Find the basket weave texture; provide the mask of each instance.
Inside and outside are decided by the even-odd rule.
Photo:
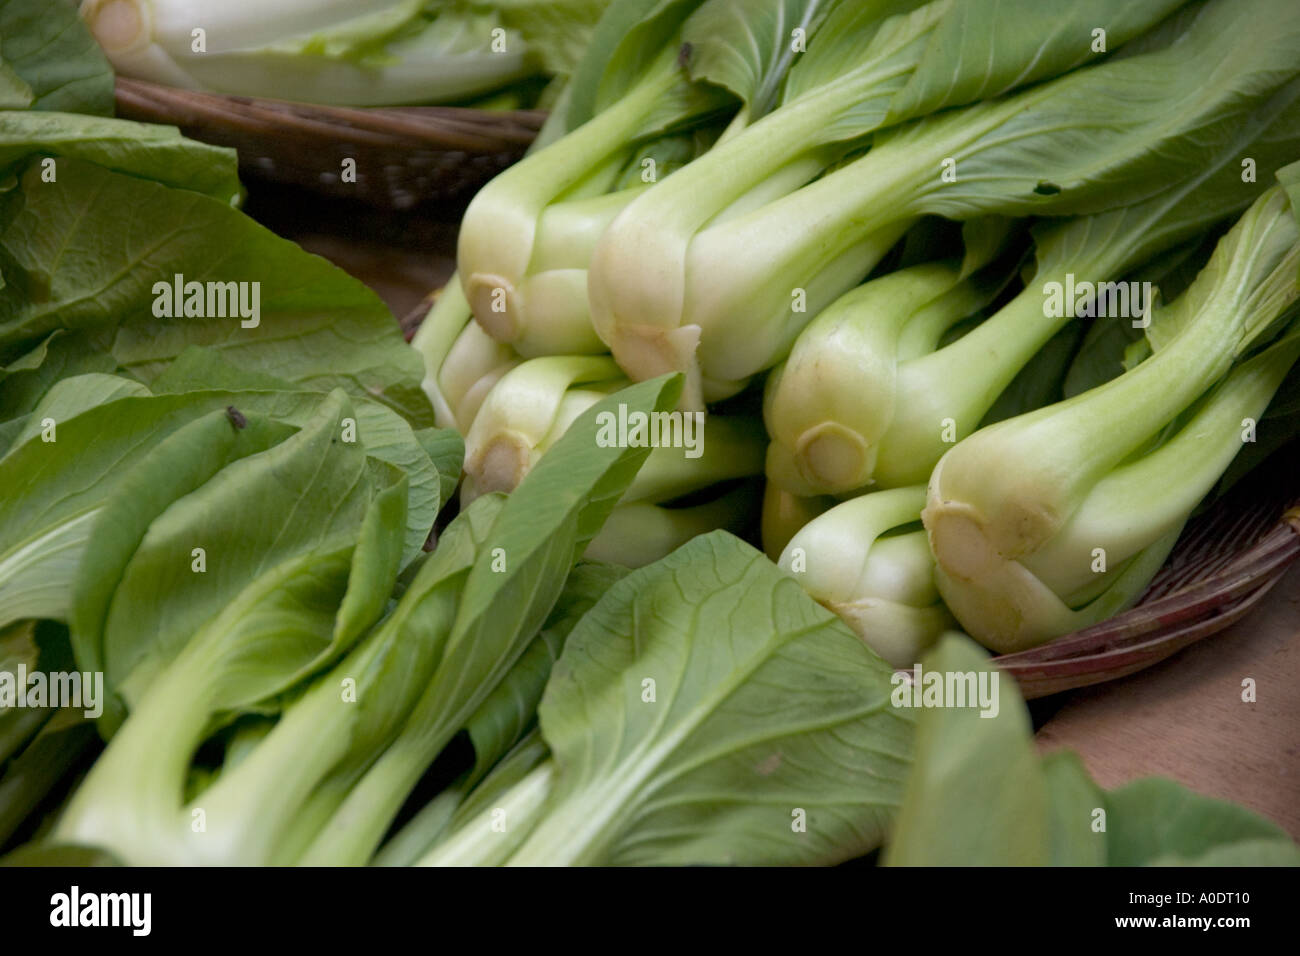
[[[248,179],[303,188],[328,196],[361,200],[384,209],[407,210],[425,203],[462,199],[523,155],[546,117],[541,111],[493,111],[448,107],[342,108],[187,91],[120,77],[116,87],[116,109],[120,118],[178,126],[189,138],[238,150],[241,174]],[[355,161],[355,183],[344,175],[346,159]]]

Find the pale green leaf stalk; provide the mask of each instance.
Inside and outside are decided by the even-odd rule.
[[[602,236],[587,285],[597,329],[632,378],[679,369],[699,388],[687,398],[701,399],[705,382],[738,382],[778,362],[815,313],[860,281],[879,257],[863,247],[866,237],[876,236],[880,255],[912,218],[928,213],[961,220],[988,213],[1009,215],[1093,213],[1148,199],[1168,186],[1200,172],[1207,130],[1217,144],[1226,125],[1245,124],[1277,88],[1295,77],[1300,59],[1300,12],[1287,0],[1213,0],[1160,48],[1082,68],[1047,83],[959,110],[947,110],[876,138],[870,152],[757,211],[702,228],[691,236],[684,255],[645,255],[658,231],[632,229],[638,203],[657,201],[658,188],[636,201]],[[796,289],[807,291],[807,312],[791,309]],[[1020,50],[1031,63],[1038,47],[1030,44]]]
[[[941,635],[955,627],[955,621],[940,600],[934,577],[935,564],[924,530],[900,530],[918,524],[927,493],[924,485],[870,493],[833,507],[794,534],[778,561],[819,603],[836,613],[875,652],[896,667],[910,667]]]
[[[662,102],[686,79],[678,60],[678,43],[670,42],[653,58],[642,75],[621,98],[572,131],[509,168],[476,194],[462,221],[458,243],[457,264],[464,292],[477,320],[499,341],[514,342],[524,334],[520,299],[538,243],[542,215],[547,206],[605,167],[621,166],[629,143],[663,128],[665,118],[659,115]],[[687,118],[680,115],[667,122]]]
[[[765,421],[773,439],[768,454],[768,477],[798,495],[842,494],[870,485],[875,479],[880,442],[892,423],[896,407],[901,365],[935,350],[943,333],[989,303],[999,284],[962,280],[958,263],[936,263],[916,266],[875,279],[850,292],[825,309],[799,336],[788,360],[771,374],[765,397]]]
[[[541,818],[550,795],[555,767],[549,759],[535,768],[523,779],[502,794],[498,806],[484,809],[474,818],[467,821],[452,835],[418,860],[414,865],[445,867],[468,866],[497,866],[505,864]]]
[[[1066,401],[987,427],[961,442],[940,460],[932,475],[924,520],[939,567],[939,590],[960,621],[977,639],[1002,652],[1030,646],[1114,614],[1138,597],[1171,548],[1184,521],[1241,449],[1245,419],[1258,420],[1298,354],[1294,333],[1231,371],[1219,387],[1209,390],[1295,302],[1300,271],[1300,234],[1286,194],[1275,186],[1256,202],[1218,245],[1210,261],[1182,297],[1153,317],[1153,340],[1165,340],[1148,359],[1118,377]],[[1174,433],[1151,449],[1173,424]],[[1175,333],[1160,332],[1166,318]]]
[[[616,3],[600,29],[610,33],[616,21],[624,21],[629,31],[606,49],[606,37],[599,37],[574,82],[584,106],[573,112],[583,122],[497,179],[483,191],[467,213],[460,246],[460,263],[476,318],[491,335],[527,356],[603,352],[607,348],[593,326],[588,306],[587,271],[597,239],[616,216],[652,184],[672,179],[683,159],[689,161],[710,145],[713,124],[682,136],[671,130],[735,109],[724,89],[740,101],[742,109],[722,135],[726,139],[768,108],[795,56],[790,44],[796,27],[808,40],[833,4],[822,0],[768,0],[740,5],[731,0],[679,3]],[[729,195],[710,216],[731,204],[730,214],[787,193],[819,173],[830,160],[812,143],[799,160],[776,163],[743,183],[719,184]],[[636,142],[669,129],[669,134],[637,146]],[[694,10],[679,29],[665,30]],[[622,166],[624,171],[610,182],[607,177]]]
[[[422,386],[434,410],[436,423],[439,427],[455,428],[463,434],[468,434],[478,410],[487,395],[504,374],[519,364],[520,358],[511,347],[493,339],[475,322],[456,275],[452,275],[410,343],[421,354],[426,371]]]
[[[611,358],[594,356],[555,356],[532,359],[507,372],[494,386],[481,405],[466,438],[465,473],[472,479],[476,493],[513,490],[541,457],[539,447],[565,411],[565,398],[572,386],[608,382],[611,389],[624,382],[621,371]],[[569,405],[574,417],[582,410]]]
[[[629,384],[609,356],[552,356],[529,360],[508,371],[490,391],[472,425],[466,443],[466,484],[462,492],[464,501],[486,491],[511,491],[583,413],[613,392]],[[762,471],[764,435],[756,422],[747,418],[713,415],[701,422],[696,418],[670,431],[670,439],[680,437],[684,447],[654,447],[645,465],[628,490],[623,500],[661,503],[724,481],[756,475]],[[658,437],[658,431],[645,435],[647,441]]]
[[[681,507],[667,507],[647,501],[622,502],[614,509],[604,527],[588,547],[584,555],[587,559],[608,561],[630,568],[639,568],[665,557],[697,536],[721,529],[740,535],[751,525],[760,505],[760,490],[756,482],[744,482],[705,502]]]
[[[386,744],[397,735],[437,665],[451,631],[459,596],[504,503],[500,496],[485,496],[464,511],[442,535],[437,549],[389,615],[356,648],[287,709],[276,726],[252,754],[195,801],[227,825],[228,843],[220,850],[226,863],[270,862],[283,865],[297,862]],[[284,781],[282,767],[293,764],[294,780]]]
[[[763,472],[765,434],[756,419],[711,415],[706,420],[683,421],[681,429],[670,429],[669,438],[680,436],[683,446],[665,445],[653,447],[644,465],[609,518],[607,525],[587,549],[586,557],[636,568],[659,559],[697,534],[723,527],[740,533],[758,503],[753,486],[730,487],[706,502],[695,502],[686,507],[661,507],[665,502]],[[461,499],[468,502],[488,490],[511,491],[583,414],[614,391],[627,385],[620,371],[608,357],[553,357],[529,360],[507,374],[489,394],[467,440],[466,476]],[[662,437],[656,428],[645,436],[647,441]]]
[[[803,322],[869,272],[889,243],[874,254],[846,255],[843,247],[800,264],[801,269],[769,268],[788,261],[733,247],[730,254],[757,261],[780,282],[763,289],[764,297],[733,301],[710,290],[724,278],[721,259],[713,256],[703,270],[694,250],[704,233],[729,221],[716,215],[761,181],[813,152],[940,109],[966,104],[1068,70],[1094,57],[1081,38],[1102,21],[1117,45],[1143,32],[1180,4],[1177,0],[1139,6],[1111,1],[1099,7],[1017,0],[986,14],[977,0],[940,0],[927,4],[897,1],[839,5],[791,70],[781,107],[723,142],[670,180],[636,200],[613,223],[597,247],[589,279],[593,323],[620,363],[637,379],[675,369],[691,372],[696,352],[708,353],[715,323],[731,323],[728,341],[713,350],[722,364],[752,366],[743,371],[704,363],[698,382],[704,400],[720,397],[718,382],[739,381],[773,362],[728,356],[746,335],[758,341],[738,346],[781,354],[793,336],[784,327]],[[802,213],[791,208],[780,223],[769,219],[769,243],[825,231],[825,223],[806,233],[799,223],[817,222],[821,211],[804,207]],[[809,289],[807,311],[775,310],[797,288]],[[855,212],[853,236],[857,239],[888,222]],[[843,146],[803,173],[805,183],[845,150]],[[712,9],[706,4],[686,26],[706,18]],[[899,182],[886,183],[893,201],[900,197]],[[801,181],[788,183],[792,201]],[[688,388],[688,399],[702,397]]]

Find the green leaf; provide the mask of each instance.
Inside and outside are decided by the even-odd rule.
[[[1042,765],[1048,792],[1048,814],[1050,862],[1054,866],[1106,866],[1107,839],[1105,832],[1093,830],[1098,821],[1097,811],[1106,809],[1105,795],[1090,777],[1078,755],[1068,751],[1056,751],[1043,758]]]
[[[21,847],[0,859],[0,867],[112,867],[125,865],[121,860],[109,852],[96,847],[61,844],[36,843]]]
[[[88,373],[57,381],[26,418],[26,423],[13,439],[13,446],[20,446],[40,436],[45,427],[44,422],[63,423],[86,411],[125,397],[148,397],[150,391],[137,381],[118,376],[99,373]]]
[[[596,24],[609,4],[604,0],[494,0],[492,5],[507,28],[519,31],[531,55],[546,73],[564,75],[572,73],[585,54]]]
[[[22,78],[0,59],[0,109],[8,110],[29,108],[34,100],[34,93],[30,87]]]
[[[233,769],[228,769],[202,799],[205,808],[228,819],[238,838],[221,859],[232,864],[257,859],[289,863],[301,860],[319,831],[339,808],[363,772],[383,754],[426,689],[450,631],[460,593],[503,503],[500,495],[485,495],[476,500],[447,527],[436,550],[426,559],[391,614],[334,667],[286,707],[273,731]],[[282,770],[286,760],[295,762],[294,780],[286,786]]]
[[[457,810],[451,822],[451,829],[457,828],[491,806],[495,798],[501,795],[539,765],[549,758],[550,752],[539,730],[535,727],[519,739],[501,759],[491,768],[491,772],[471,790],[467,798]]]
[[[626,388],[602,400],[577,419],[510,496],[491,533],[489,551],[479,557],[467,582],[444,659],[426,697],[442,710],[465,695],[480,703],[518,657],[554,607],[572,566],[599,529],[648,456],[649,448],[605,448],[597,440],[599,415],[625,405],[628,411],[664,411],[674,406],[682,383],[679,376],[666,376]]]
[[[117,380],[101,375],[68,379],[50,392],[43,407],[66,407],[71,418],[57,418],[54,442],[32,437],[0,459],[0,477],[21,491],[0,503],[0,621],[36,616],[66,619],[71,586],[99,510],[137,463],[178,428],[208,413],[215,415],[208,426],[143,468],[134,496],[161,509],[169,503],[174,478],[187,493],[197,487],[184,481],[205,481],[211,474],[203,471],[191,476],[190,462],[211,462],[214,469],[223,466],[221,435],[238,434],[227,420],[227,408],[278,420],[274,439],[257,420],[236,445],[247,455],[257,441],[284,438],[290,425],[306,425],[327,396],[309,391],[190,392],[182,395],[126,396],[72,415],[78,402],[110,397],[87,387],[94,382],[116,387]],[[354,404],[355,440],[369,458],[395,465],[410,478],[402,561],[407,564],[422,550],[442,501],[441,485],[454,482],[456,471],[441,475],[406,421],[392,410],[373,402],[359,401]],[[443,467],[452,468],[459,440],[445,435]],[[33,432],[45,415],[28,416]],[[107,549],[90,559],[111,561]]]
[[[417,430],[413,433],[439,475],[439,503],[450,501],[460,479],[464,457],[464,439],[454,428],[425,428]]]
[[[1050,861],[1048,813],[1049,790],[1032,740],[1032,731],[1027,711],[1009,678],[992,686],[1000,704],[995,717],[983,717],[979,708],[943,706],[923,708],[918,722],[914,762],[885,860],[890,866],[1001,866],[1044,865]],[[1000,676],[984,650],[963,635],[948,635],[921,660],[923,690],[927,675],[989,675],[990,681]]]
[[[363,447],[340,441],[341,420],[353,412],[341,390],[324,401],[315,419],[295,435],[268,449],[232,462],[194,490],[169,504],[151,523],[125,567],[104,618],[102,649],[106,683],[133,705],[155,677],[199,629],[256,580],[306,553],[326,554],[352,545],[372,494]],[[195,571],[195,550],[202,548],[206,571]]]
[[[90,330],[112,339],[110,351],[119,366],[148,383],[192,344],[216,349],[228,363],[320,392],[342,386],[356,397],[377,401],[404,415],[417,428],[434,424],[432,411],[420,385],[424,373],[419,355],[406,345],[389,311],[371,290],[325,261],[272,234],[233,208],[192,192],[172,189],[71,160],[63,160],[58,187],[39,183],[39,170],[32,168],[23,176],[21,202],[0,234],[0,269],[7,281],[0,293],[0,358],[26,350],[57,329]],[[190,282],[245,282],[260,292],[260,322],[256,328],[243,328],[240,316],[155,318],[155,283],[174,284],[176,274]]]
[[[77,169],[67,167],[66,160],[79,160],[181,189],[197,191],[225,204],[236,204],[242,196],[234,150],[187,139],[174,127],[77,114],[27,111],[23,112],[0,112],[0,169],[7,169],[34,155],[59,157],[54,167],[55,181],[43,184],[48,188],[67,182],[67,177],[77,175]],[[35,164],[38,173],[45,173],[39,162]]]
[[[865,80],[867,93],[849,96],[842,111],[818,134],[822,142],[848,139],[948,108],[978,102],[1067,72],[1104,55],[1093,51],[1093,29],[1104,26],[1109,50],[1143,33],[1186,0],[1164,0],[1136,5],[1123,0],[1100,0],[1085,6],[1060,0],[1002,0],[993,8],[984,0],[940,0],[927,4],[906,0],[875,0],[839,5],[827,19],[824,29],[790,73],[786,103],[832,84],[856,91]]]
[[[1093,50],[1095,28],[1105,28],[1107,52],[1142,34],[1184,4],[1187,0],[1154,0],[1136,5],[1126,0],[1097,0],[1083,5],[1064,0],[1000,0],[994,8],[981,0],[962,2],[958,0],[927,39],[925,51],[905,87],[891,102],[888,123],[931,113],[953,105],[987,99],[1102,58],[1104,54]]]
[[[406,419],[391,408],[372,400],[355,398],[355,440],[364,445],[367,455],[399,467],[410,479],[404,564],[408,563],[422,550],[442,504],[449,500],[459,479],[464,450],[463,440],[453,429],[413,429]],[[301,427],[313,416],[326,393],[291,385],[264,373],[240,369],[214,350],[190,346],[150,385],[156,394],[179,392],[204,396],[214,409],[229,406],[255,411]]]
[[[224,412],[211,412],[177,429],[144,455],[124,474],[94,518],[90,534],[96,545],[85,553],[70,586],[72,593],[70,624],[78,667],[94,671],[103,670],[103,633],[110,602],[126,568],[153,520],[176,500],[192,492],[232,462],[267,449],[291,436],[293,428],[253,418],[243,429],[234,427]]]
[[[93,722],[84,717],[82,711],[65,708],[55,713],[44,725],[29,745],[5,767],[0,777],[0,846],[4,845],[10,838],[38,809],[42,802],[61,780],[94,746],[96,735]]]
[[[1296,98],[1295,54],[1300,45],[1300,17],[1286,0],[1259,0],[1249,3],[1211,3],[1204,6],[1186,31],[1165,48],[1076,71],[1011,97],[988,101],[957,113],[942,113],[902,128],[887,141],[899,149],[920,149],[916,138],[938,137],[958,171],[955,182],[934,181],[918,211],[966,219],[977,208],[1019,215],[1035,213],[1058,215],[1095,213],[1149,200],[1182,183],[1198,185],[1216,173],[1224,175],[1221,156],[1227,142],[1238,145],[1264,129]],[[1226,35],[1266,35],[1264,44],[1223,43]],[[1236,162],[1236,191],[1228,190],[1229,199],[1245,191]],[[1060,188],[1049,195],[1036,189],[1045,180]],[[1207,70],[1222,80],[1207,84]],[[1001,197],[994,208],[987,204],[994,195]]]
[[[0,484],[20,491],[0,498],[0,624],[26,617],[67,618],[70,587],[98,512],[132,465],[177,429],[211,408],[189,398],[129,396],[91,409],[55,426],[54,441],[35,439],[11,449],[0,462]]]
[[[435,840],[427,844],[423,849],[431,849],[450,836],[474,823],[476,818],[494,808],[510,791],[550,757],[550,752],[539,730],[535,728],[529,732],[492,768],[490,773],[468,793],[458,806],[446,827]],[[513,836],[520,841],[523,836],[516,831]],[[515,821],[517,830],[519,821]]]
[[[911,712],[890,706],[890,668],[760,553],[723,531],[695,538],[666,559],[632,573],[613,587],[571,634],[540,706],[541,731],[554,754],[557,776],[545,816],[515,856],[511,864],[833,863],[878,846],[898,806],[913,736]]]
[[[39,655],[39,649],[36,643],[35,634],[36,622],[29,620],[15,623],[0,630],[0,672],[16,673],[19,666],[25,666],[29,671],[36,670]],[[0,764],[6,758],[0,752]],[[7,708],[0,707],[0,713]]]
[[[1188,859],[1177,855],[1170,855],[1158,857],[1150,862],[1150,866],[1194,866],[1203,867],[1268,866],[1300,867],[1300,847],[1287,838],[1276,839],[1249,839],[1217,846],[1192,859]]]
[[[670,42],[685,19],[702,0],[613,0],[594,30],[585,55],[575,70],[569,89],[566,116],[568,130],[576,129],[626,93],[640,78],[666,43]]]
[[[883,125],[891,98],[901,89],[921,58],[926,39],[961,0],[939,0],[933,4],[919,0],[870,0],[837,4],[826,19],[824,29],[791,69],[782,100],[785,105],[799,99],[824,86],[835,84],[860,92],[847,98],[823,141],[851,138]],[[856,78],[868,79],[864,89],[849,84]],[[967,64],[948,65],[954,73]]]
[[[0,0],[0,59],[29,86],[35,97],[32,108],[112,116],[114,101],[114,78],[112,70],[89,31],[82,25],[73,0]]]
[[[536,719],[536,711],[554,664],[568,635],[586,613],[612,585],[628,573],[627,569],[607,564],[583,563],[573,570],[547,623],[513,668],[485,700],[469,721],[466,728],[475,752],[475,764],[468,781],[471,785],[486,774]]]
[[[786,73],[798,55],[793,49],[794,29],[802,30],[805,42],[810,41],[837,0],[764,0],[758,3],[735,0],[713,0],[702,5],[683,26],[683,39],[692,45],[690,67],[692,77],[727,88],[748,105],[751,119],[767,113],[778,99]]]
[[[426,561],[371,645],[360,648],[334,671],[338,677],[353,676],[357,681],[360,714],[352,738],[352,760],[364,767],[401,728],[411,710],[426,689],[430,677],[442,655],[469,572],[482,554],[504,503],[502,496],[485,494],[460,513],[442,535],[435,551]]]
[[[93,372],[113,373],[118,365],[107,353],[95,347],[85,337],[60,330],[52,334],[27,353],[14,360],[0,372],[0,457],[7,452],[33,410],[54,384],[64,378]]]
[[[1173,859],[1192,860],[1212,852],[1225,853],[1225,847],[1245,841],[1287,840],[1285,832],[1279,827],[1243,807],[1197,794],[1172,780],[1145,777],[1106,794],[1108,859],[1111,866],[1140,866]]]

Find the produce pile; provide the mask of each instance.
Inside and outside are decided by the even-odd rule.
[[[186,865],[831,864],[877,851],[883,864],[1300,864],[1300,849],[1271,821],[1158,779],[1103,793],[1072,754],[1037,755],[1025,703],[988,654],[1036,645],[1124,610],[1140,597],[1194,511],[1295,435],[1300,335],[1300,11],[1291,0],[1003,0],[996,18],[977,0],[673,0],[361,4],[224,4],[209,56],[185,54],[185,4],[0,0],[0,847],[9,861]],[[281,95],[381,102],[348,71],[380,70],[400,102],[430,85],[416,67],[494,90],[521,77],[482,51],[504,23],[550,63],[554,109],[533,151],[476,195],[460,228],[457,269],[411,344],[373,291],[242,214],[235,153],[112,116],[114,69],[221,91],[283,77]]]

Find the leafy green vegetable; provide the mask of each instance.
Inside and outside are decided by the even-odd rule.
[[[3,0],[0,4],[0,70],[10,76],[10,84],[17,78],[31,97],[16,107],[111,116],[113,111],[113,73],[90,34],[78,27],[76,10],[72,0]]]
[[[1015,700],[1012,707],[1004,695],[1009,679],[990,684],[997,696],[997,710],[991,718],[970,707],[940,706],[923,709],[917,726],[915,756],[885,860],[888,865],[1044,865],[1049,861],[1048,790],[1033,744],[1028,712]],[[921,662],[921,674],[997,674],[984,651],[957,635],[944,638]],[[904,684],[899,691],[910,695],[914,689]]]
[[[72,584],[92,534],[104,542],[88,559],[95,575],[82,578],[103,596],[118,580],[110,570],[117,554],[123,561],[136,542],[122,541],[129,550],[121,554],[113,549],[118,518],[98,516],[119,487],[127,489],[118,507],[133,509],[137,520],[151,521],[176,495],[188,493],[233,459],[260,450],[309,420],[325,396],[312,391],[259,389],[201,390],[159,395],[138,394],[139,385],[108,375],[75,376],[58,383],[28,419],[27,437],[0,459],[0,475],[21,491],[0,504],[0,621],[36,615],[67,620]],[[459,439],[452,433],[425,434],[440,458],[436,464],[405,419],[376,402],[358,401],[338,437],[364,449],[366,455],[402,469],[410,478],[402,563],[409,563],[426,540],[441,502],[442,485],[452,486],[459,469]],[[212,385],[221,385],[220,363],[191,351],[157,385],[202,384],[190,373],[213,372]],[[226,408],[264,414],[276,420],[241,429],[231,426]],[[98,626],[81,621],[75,632],[98,633]],[[87,645],[79,651],[87,662],[100,660]],[[188,438],[173,433],[191,426]],[[206,426],[194,422],[207,414]]]
[[[576,560],[600,528],[646,458],[649,449],[601,446],[596,440],[599,413],[623,403],[631,410],[667,410],[677,401],[680,379],[668,378],[632,387],[609,397],[583,415],[509,497],[465,583],[441,658],[404,728],[348,796],[303,859],[309,863],[365,862],[374,852],[412,787],[456,732],[465,726],[523,653],[551,611]]]
[[[1154,314],[1146,333],[1152,355],[1122,375],[1076,397],[993,425],[960,442],[934,468],[924,520],[937,561],[940,593],[967,630],[989,646],[1005,651],[1029,646],[1113,615],[1138,597],[1170,551],[1184,522],[1242,448],[1244,422],[1258,421],[1300,354],[1300,333],[1292,331],[1255,356],[1234,366],[1261,339],[1293,319],[1300,265],[1300,230],[1286,193],[1278,185],[1261,196],[1219,243],[1210,261],[1183,295]]]
[[[119,73],[172,86],[245,96],[266,96],[347,106],[448,102],[480,95],[540,72],[565,74],[573,68],[604,5],[596,0],[502,0],[464,4],[429,3],[424,0],[390,0],[358,6],[323,0],[287,0],[271,6],[237,1],[209,11],[197,23],[186,4],[172,0],[89,0],[80,11]],[[191,30],[203,28],[201,46]]]
[[[1259,840],[1279,844],[1289,850],[1290,866],[1300,862],[1300,851],[1280,827],[1239,806],[1199,795],[1170,780],[1149,778],[1134,781],[1106,795],[1108,864],[1118,866],[1167,865],[1221,861],[1219,865],[1232,865],[1223,856],[1234,851],[1243,855],[1234,865],[1246,863],[1258,852],[1274,853],[1275,847],[1258,847]]]
[[[888,706],[889,668],[754,550],[720,531],[696,539],[664,560],[633,573],[614,586],[571,633],[540,708],[541,732],[554,754],[500,800],[508,815],[505,835],[469,822],[454,847],[460,862],[496,862],[504,843],[532,824],[510,864],[831,862],[868,850],[879,842],[896,807],[911,740],[910,714]]]
[[[1011,677],[998,674],[984,651],[960,634],[946,636],[921,663],[923,674],[997,680],[998,710],[991,718],[976,709],[942,702],[923,708],[918,721],[916,754],[901,810],[884,857],[887,865],[1003,866],[1008,865],[1112,866],[1173,865],[1297,865],[1300,849],[1275,825],[1238,806],[1200,796],[1171,781],[1155,778],[1141,779],[1106,794],[1093,782],[1075,754],[1057,751],[1041,758],[1036,754],[1027,712]]]
[[[125,370],[148,383],[191,344],[219,350],[227,362],[321,392],[340,385],[358,397],[381,401],[403,414],[417,427],[434,423],[420,387],[420,361],[404,344],[389,311],[372,291],[326,262],[273,235],[227,204],[65,158],[58,188],[40,184],[40,169],[33,164],[23,175],[15,207],[0,236],[0,266],[7,283],[0,293],[0,358],[15,356],[58,329],[81,330]],[[177,274],[187,282],[243,283],[248,302],[257,290],[257,327],[239,314],[161,318],[154,314],[160,300],[174,289]]]
[[[825,306],[862,279],[916,216],[932,213],[965,220],[981,214],[1026,215],[1094,213],[1149,199],[1173,182],[1196,176],[1202,169],[1202,141],[1269,111],[1269,95],[1293,79],[1300,43],[1300,18],[1285,0],[1207,3],[1186,29],[1172,32],[1157,49],[1085,67],[1019,93],[940,113],[876,137],[869,152],[777,200],[683,234],[635,214],[638,205],[660,206],[701,167],[696,163],[635,201],[603,235],[593,259],[589,285],[593,322],[633,379],[674,369],[686,371],[696,385],[696,404],[736,391],[748,377],[780,360],[802,327]],[[699,199],[670,205],[663,215],[696,220]],[[1223,43],[1224,35],[1264,37],[1260,44]],[[792,307],[795,290],[805,291],[804,311]],[[781,109],[761,121],[780,127]],[[997,18],[1014,31],[1021,23]],[[716,147],[703,160],[722,155]]]
[[[47,188],[60,180],[46,181],[50,174],[77,183],[80,176],[91,177],[81,191],[107,188],[93,171],[68,160],[79,160],[174,187],[193,190],[232,206],[243,196],[236,173],[235,151],[184,138],[176,128],[93,116],[29,111],[4,111],[0,113],[0,169],[11,169],[22,159],[37,154],[58,157],[51,171],[38,165],[39,178],[26,180],[24,190],[57,192]]]

